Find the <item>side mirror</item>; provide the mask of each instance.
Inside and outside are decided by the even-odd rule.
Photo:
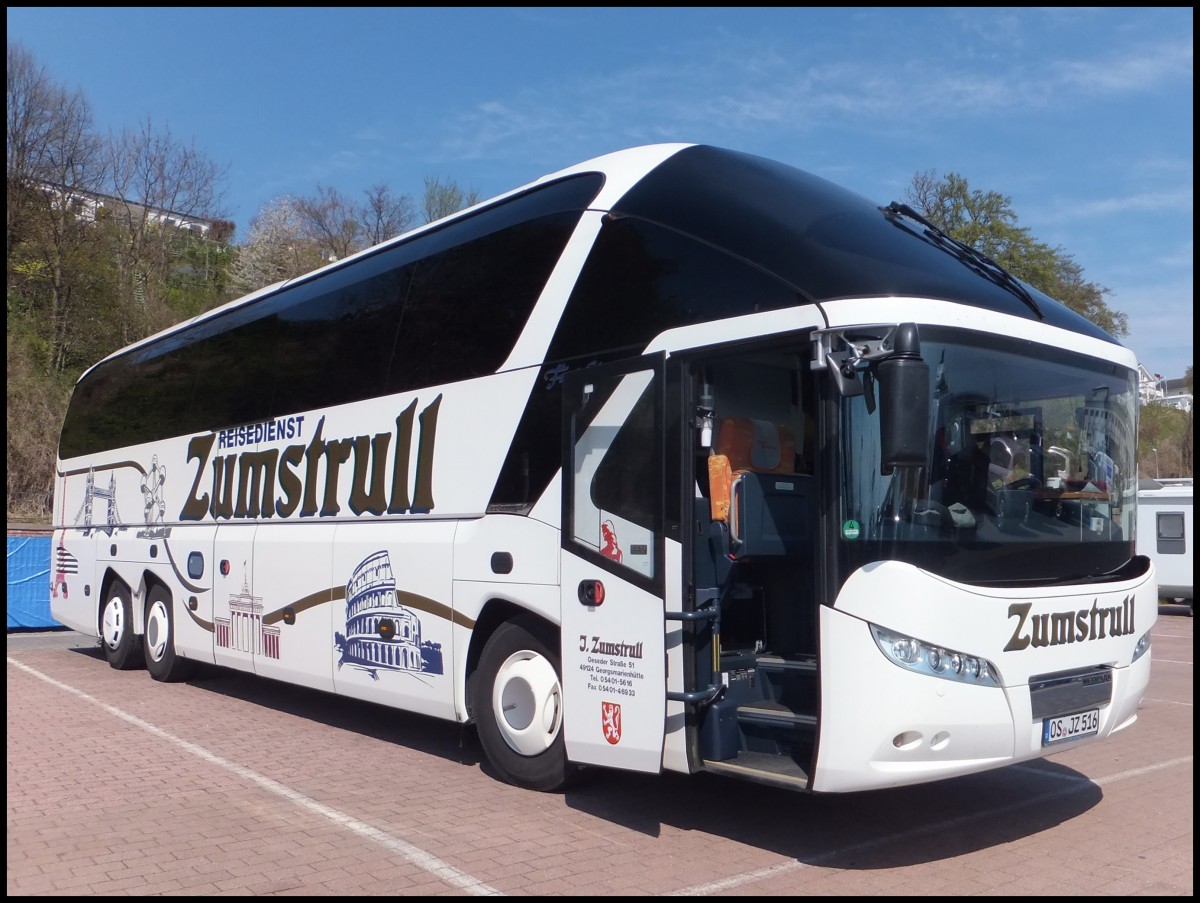
[[[877,365],[876,379],[879,385],[879,399],[882,459],[881,474],[890,475],[895,467],[922,466],[928,462],[931,411],[930,398],[930,368],[921,357],[918,331],[915,323],[904,323],[897,328],[893,342],[893,353]]]

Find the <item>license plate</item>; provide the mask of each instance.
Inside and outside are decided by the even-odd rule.
[[[1044,719],[1042,743],[1045,746],[1097,733],[1099,728],[1099,709],[1092,709],[1086,711]]]

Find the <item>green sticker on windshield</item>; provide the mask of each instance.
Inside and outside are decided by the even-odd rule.
[[[853,540],[858,538],[860,534],[860,524],[855,520],[851,519],[846,521],[843,525],[842,532],[844,538]]]

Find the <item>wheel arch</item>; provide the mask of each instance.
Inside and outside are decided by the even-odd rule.
[[[510,622],[517,622],[541,636],[553,648],[561,654],[558,625],[549,619],[509,599],[494,597],[485,604],[473,627],[464,665],[465,676],[464,699],[469,724],[474,721],[473,702],[473,684],[483,650],[490,638],[501,625]]]
[[[107,566],[100,582],[96,608],[96,622],[97,636],[101,633],[105,608],[110,590],[114,583],[120,583],[130,595],[132,604],[133,624],[134,633],[140,636],[144,631],[144,607],[136,604],[138,598],[134,593],[131,585],[113,566]]]
[[[164,579],[151,570],[144,570],[141,576],[140,591],[141,604],[136,618],[141,628],[140,632],[144,633],[147,613],[149,605],[149,597],[152,590],[157,587],[162,588],[167,594],[169,599],[173,602],[174,594]]]

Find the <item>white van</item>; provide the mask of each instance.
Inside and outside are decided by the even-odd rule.
[[[1155,562],[1160,598],[1193,604],[1193,487],[1191,478],[1155,479],[1144,478],[1139,481],[1136,549],[1140,553],[1148,556]]]

